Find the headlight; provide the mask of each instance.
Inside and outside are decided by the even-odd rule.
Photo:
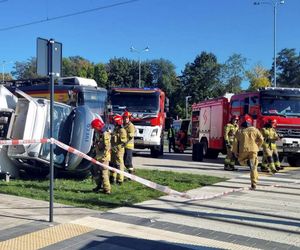
[[[157,128],[153,130],[151,134],[151,136],[157,136],[158,132],[158,129]]]
[[[141,112],[139,115],[138,113],[138,118],[143,118],[143,114]]]
[[[132,116],[134,118],[138,117],[137,116],[137,113],[133,113]]]

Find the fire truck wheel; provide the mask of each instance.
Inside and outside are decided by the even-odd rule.
[[[156,158],[157,158],[161,155],[161,151],[160,147],[155,147],[155,146],[151,148],[150,151],[151,157]]]
[[[203,144],[201,143],[195,143],[194,145],[193,143],[192,154],[192,160],[195,161],[203,161]]]
[[[200,143],[202,144],[203,156],[204,157],[206,158],[208,155],[208,143],[206,139],[202,139]]]
[[[288,162],[291,167],[300,167],[300,159],[295,156],[288,156],[287,159]]]

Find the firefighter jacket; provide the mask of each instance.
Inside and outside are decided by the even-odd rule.
[[[127,136],[126,131],[123,127],[119,126],[116,126],[113,131],[111,137],[111,142],[112,150],[116,152],[122,150],[122,149],[124,150],[126,142],[127,142]]]
[[[224,130],[224,138],[225,142],[233,143],[235,136],[236,132],[237,132],[239,128],[240,127],[236,124],[229,123],[225,125]]]
[[[276,149],[276,145],[275,143],[279,138],[278,134],[277,134],[275,129],[271,127],[265,127],[263,128],[262,129],[262,134],[264,138],[263,148]]]
[[[128,121],[130,122],[128,123],[124,126],[125,131],[126,129],[127,137],[127,141],[125,145],[125,148],[130,149],[134,149],[134,139],[135,131],[135,127],[132,122]]]
[[[263,137],[260,131],[256,128],[251,126],[251,127],[244,128],[237,131],[236,136],[236,140],[234,141],[233,148],[233,153],[238,154],[246,152],[258,152],[263,142]]]
[[[106,131],[104,133],[100,133],[96,132],[95,135],[95,145],[96,155],[96,159],[101,162],[109,162],[111,158],[110,149],[111,149],[110,136],[110,132]]]

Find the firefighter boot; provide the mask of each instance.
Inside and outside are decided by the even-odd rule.
[[[102,187],[103,186],[98,184],[95,188],[92,189],[93,192],[98,193],[101,189]]]

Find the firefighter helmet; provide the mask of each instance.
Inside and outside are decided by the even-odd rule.
[[[131,117],[131,113],[129,111],[125,111],[123,114],[123,118],[128,117],[130,118]]]
[[[97,118],[95,119],[91,122],[91,126],[92,128],[100,131],[104,128],[105,124],[101,118]]]
[[[273,118],[274,119],[270,119],[269,118],[268,123],[275,126],[277,125],[277,120]]]
[[[123,119],[121,115],[115,115],[113,118],[114,122],[118,125],[122,125],[123,123]]]
[[[252,120],[251,116],[250,116],[246,114],[244,118],[245,122],[246,122],[251,125],[253,120]]]

